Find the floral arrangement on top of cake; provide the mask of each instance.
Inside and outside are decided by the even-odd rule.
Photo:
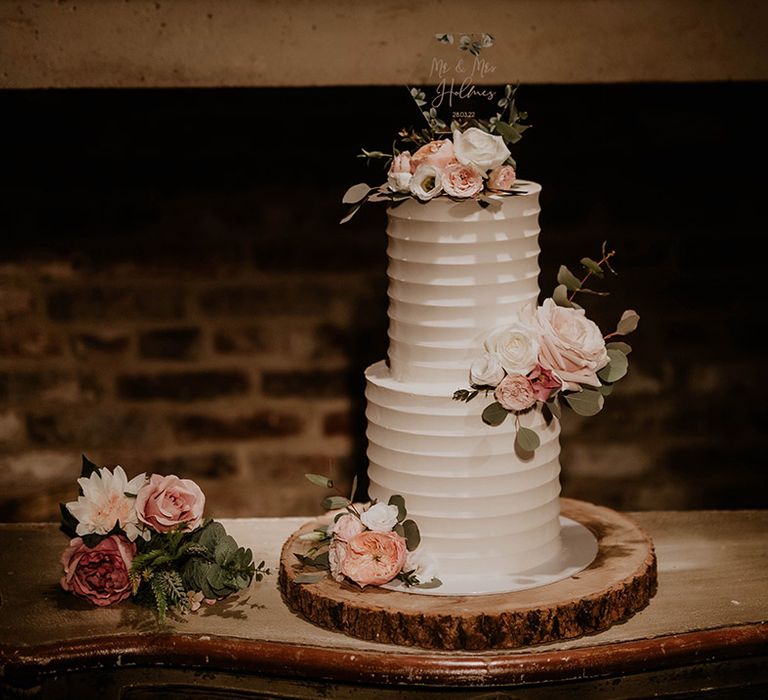
[[[141,474],[129,480],[122,467],[100,469],[83,455],[83,467],[79,480],[80,494],[76,501],[60,505],[62,530],[73,538],[61,556],[64,573],[60,582],[63,589],[100,607],[121,602],[133,596],[137,601],[154,604],[161,623],[170,608],[182,613],[198,610],[203,602],[210,605],[250,585],[254,578],[259,582],[268,571],[263,560],[257,567],[253,562],[251,550],[240,547],[219,522],[203,518],[205,495],[195,482],[172,475]]]
[[[390,153],[363,149],[359,157],[369,159],[381,159],[388,167],[387,182],[375,188],[362,182],[349,188],[341,200],[351,207],[341,223],[350,220],[365,202],[385,201],[395,206],[409,199],[424,203],[442,195],[456,201],[475,200],[482,207],[499,207],[504,196],[520,194],[523,190],[515,187],[516,164],[508,147],[520,140],[530,125],[522,123],[528,118],[527,113],[519,111],[515,103],[516,88],[506,84],[500,97],[495,90],[474,83],[475,77],[496,70],[479,52],[494,45],[491,34],[482,34],[473,39],[468,35],[461,35],[456,43],[459,50],[474,56],[468,63],[464,57],[450,65],[443,59],[434,59],[430,75],[438,82],[433,99],[429,100],[424,89],[410,87],[410,93],[427,125],[421,129],[401,129]],[[474,102],[493,102],[494,112],[483,118],[475,109],[464,111],[454,108],[456,103],[464,104]],[[439,44],[454,44],[454,37],[450,34],[436,34]],[[446,77],[454,74],[464,79],[456,86],[457,77]],[[450,110],[450,118],[442,115],[446,109]]]
[[[607,251],[604,243],[601,260],[597,261],[585,257],[580,260],[586,274],[579,278],[563,265],[558,269],[558,284],[551,298],[546,298],[541,306],[524,308],[512,323],[492,330],[485,338],[483,355],[474,360],[470,369],[470,389],[460,388],[452,394],[455,400],[468,402],[480,395],[492,394],[495,400],[483,410],[482,419],[487,425],[498,426],[511,415],[516,419],[515,447],[524,452],[533,452],[541,443],[535,430],[521,425],[519,416],[535,409],[542,410],[546,418],[561,417],[561,400],[578,415],[593,416],[603,408],[604,398],[612,392],[615,383],[626,375],[631,348],[627,343],[614,339],[631,333],[638,326],[639,316],[633,309],[622,314],[615,330],[605,335],[574,300],[577,294],[607,295],[584,286],[592,276],[603,278],[606,271],[616,274],[609,263],[616,251]]]
[[[419,549],[420,535],[416,522],[408,518],[404,498],[399,495],[391,496],[388,503],[356,504],[351,501],[357,487],[354,482],[350,498],[339,495],[330,496],[323,500],[324,510],[339,510],[330,525],[318,527],[298,538],[313,543],[305,555],[296,555],[303,566],[318,570],[299,574],[296,578],[296,583],[314,583],[324,579],[328,571],[336,582],[350,581],[362,588],[366,586],[380,586],[396,580],[409,587],[434,588],[442,584],[436,575],[437,564],[433,557]],[[322,475],[306,473],[306,477],[312,484],[333,489],[333,481]]]

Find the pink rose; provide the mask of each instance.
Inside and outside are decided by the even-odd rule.
[[[561,381],[565,390],[580,390],[580,384],[599,387],[600,383],[596,373],[609,362],[602,333],[595,323],[586,318],[584,310],[557,306],[549,297],[537,311],[536,318],[540,331],[539,364],[545,369],[551,370]]]
[[[352,514],[345,514],[333,523],[332,532],[333,535],[345,541],[349,540],[366,529],[360,518]]]
[[[199,486],[191,480],[181,479],[174,475],[163,476],[153,473],[138,492],[136,500],[136,511],[139,520],[158,532],[169,532],[181,526],[187,531],[192,531],[200,525],[206,498]]]
[[[516,174],[514,168],[510,165],[502,165],[492,170],[489,175],[488,185],[490,189],[497,190],[510,190],[516,179]]]
[[[394,157],[388,173],[388,185],[391,190],[397,192],[408,192],[412,176],[411,161],[411,156],[409,151],[404,151]]]
[[[369,585],[381,585],[390,581],[402,570],[407,556],[406,540],[393,531],[386,532],[366,531],[355,536],[347,543],[340,569],[341,573],[362,587]]]
[[[526,376],[518,374],[513,374],[505,377],[495,389],[495,397],[502,407],[510,411],[522,411],[527,409],[534,405],[536,401],[536,396],[531,382]]]
[[[62,553],[61,562],[64,568],[64,574],[60,582],[62,588],[98,606],[105,606],[122,601],[131,596],[132,591],[129,572],[137,546],[122,535],[112,535],[100,541],[94,548],[87,547],[80,537],[72,539],[67,549]]]
[[[531,372],[527,376],[531,383],[537,401],[546,402],[554,392],[560,388],[562,384],[558,378],[549,370],[545,369],[537,364]]]
[[[328,552],[329,558],[329,567],[332,578],[338,582],[344,581],[343,565],[346,559],[348,548],[347,542],[336,537],[334,537],[331,542]]]
[[[458,163],[453,163],[445,167],[443,174],[443,190],[450,196],[461,198],[471,197],[479,193],[483,188],[483,174],[474,165],[465,165]]]
[[[410,158],[411,172],[414,173],[419,166],[423,164],[428,164],[440,169],[444,168],[455,161],[455,157],[453,143],[447,139],[442,140],[433,141],[419,148]]]

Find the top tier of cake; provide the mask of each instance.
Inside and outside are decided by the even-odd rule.
[[[516,185],[524,194],[504,197],[500,208],[481,208],[476,201],[456,202],[446,198],[433,199],[427,207],[411,199],[389,211],[388,240],[389,312],[389,360],[392,378],[397,381],[448,385],[456,388],[467,383],[469,366],[482,352],[483,340],[490,330],[513,321],[516,313],[526,304],[538,302],[538,242],[539,184],[517,181]]]

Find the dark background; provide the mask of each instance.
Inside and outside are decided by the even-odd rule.
[[[314,513],[318,493],[300,483],[303,471],[330,469],[343,483],[364,470],[363,369],[386,354],[385,213],[372,204],[341,228],[341,195],[354,182],[380,183],[385,173],[355,158],[361,147],[389,150],[396,130],[411,123],[413,111],[405,88],[378,88],[1,91],[0,256],[0,520],[55,518],[56,501],[70,496],[81,451],[104,464],[123,463],[130,474],[145,469],[183,473],[204,483],[217,516]],[[577,267],[582,256],[598,257],[604,239],[615,249],[618,277],[605,282],[612,296],[585,300],[588,312],[607,333],[625,308],[635,308],[643,319],[632,342],[631,372],[596,418],[567,417],[563,439],[564,494],[624,509],[765,507],[763,443],[765,354],[762,346],[766,171],[764,83],[525,85],[517,94],[533,125],[514,152],[520,177],[542,183],[541,289],[550,293],[559,263]]]

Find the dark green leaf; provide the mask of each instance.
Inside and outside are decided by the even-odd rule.
[[[98,471],[99,467],[91,461],[83,454],[82,457],[82,467],[80,476],[83,478],[89,478],[93,472]]]
[[[525,452],[534,452],[540,445],[540,439],[538,435],[535,431],[525,427],[520,426],[517,431],[515,441],[518,448]]]
[[[509,414],[509,412],[498,402],[493,402],[485,408],[482,414],[482,420],[488,425],[493,426],[497,426],[502,424]]]
[[[436,577],[427,582],[421,583],[414,586],[415,588],[426,589],[433,589],[438,587],[442,585],[442,581]]]
[[[419,545],[421,540],[420,537],[420,533],[417,524],[414,520],[408,519],[402,523],[408,551],[414,551]]]
[[[564,394],[564,398],[574,412],[583,416],[591,416],[596,414],[602,409],[604,402],[603,397],[598,390],[588,389],[583,389],[582,391]]]
[[[358,478],[356,473],[353,478],[351,487],[350,492],[349,500],[353,502],[357,490]]]
[[[395,505],[398,509],[398,522],[402,522],[405,518],[407,516],[407,512],[404,499],[402,495],[394,494],[389,498],[388,505]]]
[[[76,530],[78,521],[69,510],[64,503],[60,503],[59,505],[61,516],[61,530],[71,538],[77,537]]]

